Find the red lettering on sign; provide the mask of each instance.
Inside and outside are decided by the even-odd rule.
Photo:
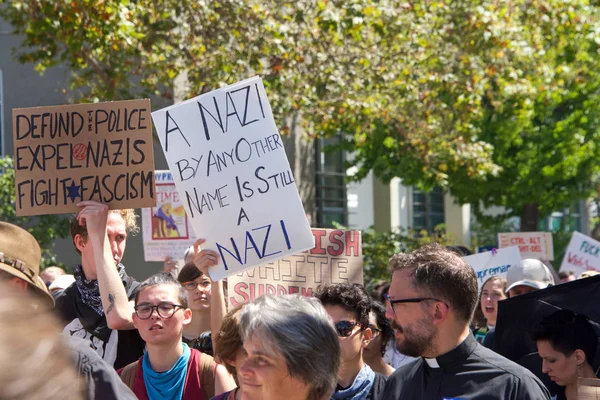
[[[351,254],[356,257],[360,256],[360,231],[346,231],[346,256],[351,256]]]
[[[326,231],[324,230],[319,230],[313,229],[312,232],[315,239],[315,246],[314,248],[310,250],[310,254],[320,254],[325,255],[327,250],[321,247],[321,243],[322,237],[326,235]]]
[[[340,230],[335,230],[330,232],[329,239],[333,245],[328,246],[327,251],[330,256],[338,256],[342,254],[344,250],[344,243],[339,237],[343,237],[344,233]]]

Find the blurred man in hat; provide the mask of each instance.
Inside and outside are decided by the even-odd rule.
[[[15,362],[11,365],[19,372],[14,376],[28,378],[31,385],[35,385],[35,379],[52,379],[53,374],[66,382],[76,376],[69,374],[72,365],[83,379],[64,386],[64,392],[43,391],[51,398],[55,398],[59,395],[66,399],[76,398],[75,393],[83,394],[85,399],[135,399],[134,395],[122,382],[112,367],[105,362],[81,339],[55,340],[59,335],[52,337],[52,333],[46,331],[56,326],[58,321],[49,313],[44,313],[42,306],[51,308],[53,301],[44,282],[39,276],[39,266],[41,259],[41,251],[36,239],[29,233],[20,227],[0,221],[0,284],[9,286],[9,290],[2,292],[2,303],[8,308],[15,309],[12,293],[23,294],[17,303],[25,306],[14,315],[2,314],[14,319],[20,316],[23,320],[15,320],[10,323],[2,323],[4,344],[6,350],[0,351],[2,359],[1,365],[7,368],[12,364],[7,362],[12,351],[23,351],[24,344],[16,343],[6,346],[10,340],[16,340],[25,333],[14,332],[13,329],[25,329],[29,325],[36,328],[38,339],[32,341],[30,335],[25,335],[30,343],[29,354],[23,354],[19,357],[26,361],[25,366],[36,362],[43,366],[39,372],[32,372],[29,377]],[[5,398],[47,398],[39,392],[29,392],[29,397],[19,397],[18,392]],[[10,382],[21,391],[25,383],[15,384],[13,374]],[[65,357],[71,366],[52,367],[61,363]],[[46,347],[41,350],[34,348],[35,343]],[[43,355],[53,358],[53,362],[43,360]],[[7,385],[1,386],[4,394],[8,393]],[[37,389],[46,387],[41,384],[30,389]],[[67,354],[56,354],[61,349]],[[47,348],[50,342],[52,346],[51,351]],[[29,306],[32,312],[25,312]],[[46,385],[51,389],[53,385]]]
[[[14,225],[4,222],[0,222],[0,277],[10,286],[20,292],[30,292],[35,295],[36,301],[36,306],[42,306],[53,307],[54,302],[44,282],[39,275],[41,255],[41,250],[36,240],[30,233],[23,229]]]

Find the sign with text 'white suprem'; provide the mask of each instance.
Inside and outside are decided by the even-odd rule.
[[[271,109],[261,79],[254,77],[152,113],[152,117],[178,191],[197,237],[207,239],[202,248],[216,251],[220,255],[219,264],[209,270],[212,279],[218,280],[252,267],[314,247],[313,237]]]
[[[506,278],[507,272],[510,267],[519,264],[521,260],[521,255],[517,246],[509,247],[485,252],[463,257],[463,258],[473,269],[476,272],[479,291],[480,292],[483,285],[491,276],[498,276],[502,278]]]

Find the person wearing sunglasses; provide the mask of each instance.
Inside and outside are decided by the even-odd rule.
[[[183,327],[190,322],[193,313],[188,307],[188,292],[168,273],[163,272],[152,276],[141,284],[134,298],[133,324],[147,344],[147,350],[140,360],[128,365],[118,372],[124,383],[131,388],[135,395],[141,400],[170,399],[193,399],[208,400],[213,396],[233,389],[236,385],[224,366],[216,364],[211,356],[190,348],[182,340]]]
[[[363,351],[363,356],[364,362],[376,372],[381,374],[387,377],[393,373],[395,369],[384,360],[384,355],[386,351],[388,342],[393,341],[394,333],[389,322],[385,316],[386,309],[384,305],[377,301],[372,301],[369,317],[369,326],[372,332],[372,338]]]
[[[363,361],[363,350],[373,338],[373,333],[369,325],[369,316],[371,304],[370,298],[362,286],[346,283],[324,284],[318,288],[314,295],[323,305],[332,320],[339,339],[341,351],[341,363],[338,375],[337,386],[332,398],[336,400],[362,400],[366,399],[373,400],[381,399],[385,385],[386,379],[384,375],[375,372]]]
[[[478,287],[476,273],[459,255],[436,244],[428,244],[408,254],[396,254],[391,258],[392,282],[387,297],[387,307],[386,316],[392,320],[397,348],[402,353],[419,359],[397,369],[388,379],[383,398],[398,400],[451,399],[522,400],[550,400],[550,394],[541,381],[525,368],[484,347],[475,340],[469,326],[478,298]]]

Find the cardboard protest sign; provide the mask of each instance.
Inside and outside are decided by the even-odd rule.
[[[196,239],[190,223],[186,215],[183,203],[177,191],[170,171],[155,171],[156,207],[142,209],[142,219],[144,254],[145,261],[163,261],[168,257],[178,260],[183,258],[185,250],[191,246]]]
[[[77,203],[86,200],[93,200],[108,204],[111,209],[142,207],[155,205],[154,190],[154,161],[149,99],[114,102],[13,109],[13,126],[15,169],[16,211],[19,216],[68,213],[78,211]]]
[[[513,246],[518,246],[522,259],[526,259],[531,258],[545,260],[554,260],[553,244],[552,235],[550,232],[510,232],[508,233],[499,233],[498,236],[499,248],[503,248]]]
[[[314,243],[310,228],[261,79],[255,77],[152,113],[154,123],[176,185],[197,237],[207,239],[204,248],[213,250],[220,254],[219,265],[211,268],[209,272],[214,281],[248,268],[312,248]]]
[[[573,271],[577,275],[590,270],[600,271],[600,242],[593,239],[578,232],[574,232],[568,246],[559,271]]]
[[[516,246],[500,249],[476,254],[464,257],[463,258],[473,269],[477,275],[478,287],[480,292],[483,285],[491,276],[498,276],[505,278],[508,270],[511,266],[520,264],[521,257],[518,246]]]
[[[287,256],[281,259],[229,277],[228,282],[228,291],[229,303],[233,306],[250,301],[264,294],[280,295],[297,293],[306,296],[311,296],[318,286],[325,283],[340,283],[345,282],[363,284],[363,275],[362,244],[360,231],[347,231],[328,229],[318,229],[313,228],[312,232],[315,239],[315,247],[308,251]]]

